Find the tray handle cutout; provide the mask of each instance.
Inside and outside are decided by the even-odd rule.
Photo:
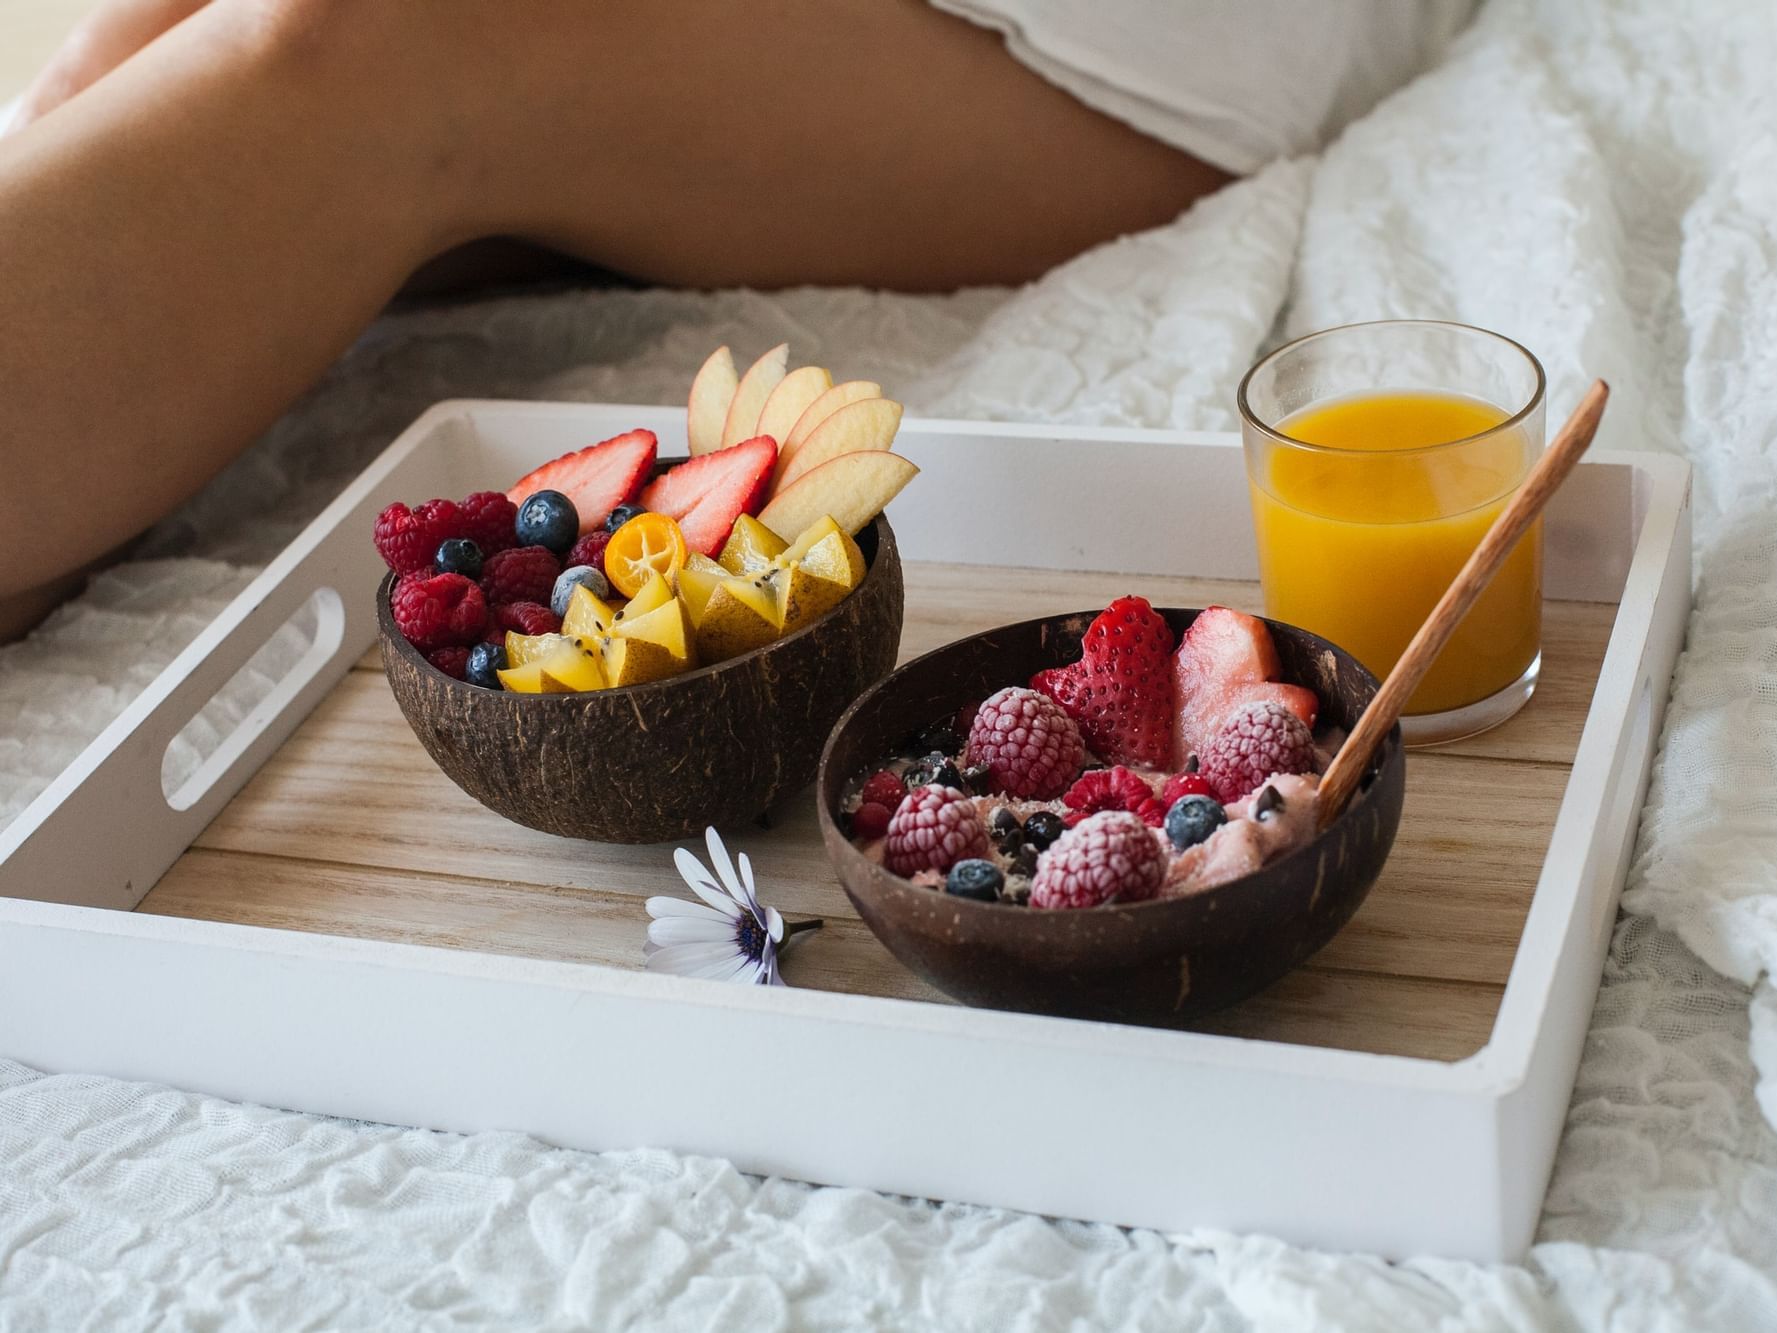
[[[344,609],[339,593],[333,587],[320,587],[279,625],[167,743],[161,762],[161,791],[169,807],[178,813],[190,809],[239,763],[248,749],[338,651],[345,629]]]

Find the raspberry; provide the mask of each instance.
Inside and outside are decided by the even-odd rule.
[[[892,817],[892,810],[880,803],[866,801],[853,813],[851,823],[852,836],[859,839],[872,840],[886,836]]]
[[[387,506],[378,517],[373,527],[373,541],[379,553],[391,569],[402,575],[431,569],[438,546],[446,539],[466,535],[457,504],[449,500],[433,499],[412,510],[400,502]]]
[[[560,569],[556,556],[543,546],[528,546],[509,549],[487,557],[479,583],[489,605],[522,602],[548,604]]]
[[[481,636],[487,621],[487,606],[481,591],[474,582],[459,574],[426,575],[411,574],[402,577],[391,592],[391,610],[398,629],[408,641],[423,652],[451,645],[466,645]]]
[[[1071,830],[1043,855],[1032,883],[1029,905],[1034,908],[1084,908],[1111,902],[1138,902],[1156,897],[1168,870],[1168,858],[1147,825],[1137,816],[1127,811],[1106,811],[1092,815]]]
[[[459,680],[465,679],[469,648],[458,646],[448,646],[432,650],[425,654],[427,662],[445,674]]]
[[[894,874],[909,876],[925,869],[944,874],[958,860],[988,857],[989,845],[986,830],[970,797],[955,788],[932,784],[914,789],[891,818],[886,834],[885,865]]]
[[[587,565],[604,573],[603,558],[605,548],[611,539],[612,533],[602,527],[586,533],[579,538],[563,561],[563,568]]]
[[[1161,805],[1168,810],[1180,799],[1188,795],[1214,796],[1214,789],[1208,779],[1200,772],[1187,772],[1176,775],[1168,780],[1163,789],[1160,799]]]
[[[1118,766],[1107,770],[1096,770],[1085,773],[1067,791],[1063,799],[1071,812],[1062,818],[1069,827],[1077,825],[1091,815],[1106,811],[1126,811],[1138,815],[1146,825],[1157,828],[1163,824],[1167,806],[1158,799],[1147,782],[1126,767]]]
[[[467,496],[459,505],[464,535],[475,542],[485,558],[516,546],[515,527],[517,506],[500,491],[480,491]]]
[[[518,601],[501,604],[492,608],[491,623],[500,629],[501,635],[497,642],[503,641],[504,632],[510,630],[529,636],[558,633],[562,622],[549,607],[533,602]]]
[[[1225,805],[1248,795],[1272,775],[1314,772],[1317,762],[1311,731],[1294,712],[1275,701],[1263,700],[1246,704],[1229,715],[1202,758],[1202,776],[1209,781],[1217,798]]]
[[[892,770],[884,769],[872,775],[863,785],[860,792],[860,800],[864,803],[876,803],[882,805],[891,813],[898,808],[908,791],[906,783]]]
[[[996,786],[1010,796],[1040,800],[1052,799],[1064,791],[1085,760],[1085,745],[1077,725],[1057,703],[1034,690],[1008,686],[989,697],[976,711],[967,737],[966,762],[971,765],[986,765]]]

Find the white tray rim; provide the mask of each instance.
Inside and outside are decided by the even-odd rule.
[[[151,724],[321,544],[443,427],[492,413],[514,420],[612,416],[669,432],[682,420],[682,410],[642,406],[450,400],[431,407],[305,529],[8,828],[0,832],[0,957],[9,932],[134,940],[259,955],[304,964],[353,963],[379,968],[501,981],[700,1010],[717,1008],[873,1029],[973,1036],[1016,1047],[1093,1052],[1178,1066],[1265,1071],[1338,1082],[1503,1100],[1525,1086],[1565,947],[1582,904],[1577,885],[1586,872],[1584,832],[1622,795],[1622,765],[1636,762],[1621,724],[1645,666],[1647,625],[1628,624],[1619,614],[1574,763],[1574,777],[1564,798],[1490,1041],[1473,1057],[1447,1062],[1080,1021],[813,990],[759,990],[603,967],[202,921],[136,915],[116,908],[3,896],[17,885],[8,874],[18,853],[125,745]],[[1582,465],[1628,467],[1647,480],[1646,499],[1621,601],[1652,607],[1672,584],[1682,542],[1682,578],[1688,599],[1689,466],[1681,459],[1659,454],[1603,449]],[[1005,440],[1056,440],[1090,444],[1240,449],[1239,438],[1217,433],[1038,425],[908,418],[898,447],[918,458],[918,441],[958,436]],[[343,670],[319,676],[281,724],[198,807],[204,824],[337,681]],[[371,642],[361,634],[340,648],[348,666]]]

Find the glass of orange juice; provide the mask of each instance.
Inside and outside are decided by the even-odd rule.
[[[1312,631],[1352,653],[1378,676],[1385,676],[1540,454],[1544,443],[1544,373],[1534,356],[1512,340],[1477,328],[1429,321],[1387,321],[1334,328],[1293,341],[1257,363],[1237,393],[1267,615]],[[1515,714],[1533,694],[1540,664],[1542,533],[1540,523],[1523,538],[1463,621],[1410,701],[1401,725],[1409,744],[1448,742],[1493,727]]]

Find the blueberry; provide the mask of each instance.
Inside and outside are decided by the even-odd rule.
[[[496,672],[507,667],[507,656],[502,644],[477,643],[470,651],[464,678],[470,683],[487,688],[499,690],[503,687]]]
[[[604,525],[606,530],[612,533],[634,518],[649,511],[639,504],[623,503],[613,508],[607,516]]]
[[[1027,880],[1035,876],[1039,859],[1039,850],[1027,842],[1014,853],[1012,873]]]
[[[519,507],[515,524],[515,535],[520,546],[541,545],[559,555],[567,552],[579,538],[579,521],[576,508],[568,497],[555,490],[542,490],[527,497]]]
[[[959,897],[982,901],[996,901],[1005,877],[995,864],[985,859],[966,859],[956,863],[948,873],[945,886],[946,892]]]
[[[985,765],[974,765],[962,770],[960,775],[966,791],[974,795],[990,795],[993,789],[991,769]]]
[[[938,785],[962,789],[963,779],[958,767],[943,753],[934,751],[916,762],[906,775],[906,780],[909,787],[928,785]]]
[[[472,580],[479,580],[483,566],[483,555],[476,543],[466,538],[452,538],[442,542],[435,553],[434,570],[440,574],[461,574]]]
[[[585,586],[594,597],[602,599],[610,597],[610,587],[603,573],[590,565],[577,565],[564,570],[557,578],[551,596],[551,610],[560,619],[567,615],[571,595],[576,586]]]
[[[1037,811],[1030,815],[1024,822],[1024,834],[1026,845],[1040,852],[1051,846],[1065,831],[1065,826],[1060,817],[1050,811]]]
[[[1165,819],[1165,830],[1174,847],[1183,850],[1202,842],[1227,822],[1226,812],[1220,804],[1208,796],[1195,794],[1182,797],[1168,810]]]

